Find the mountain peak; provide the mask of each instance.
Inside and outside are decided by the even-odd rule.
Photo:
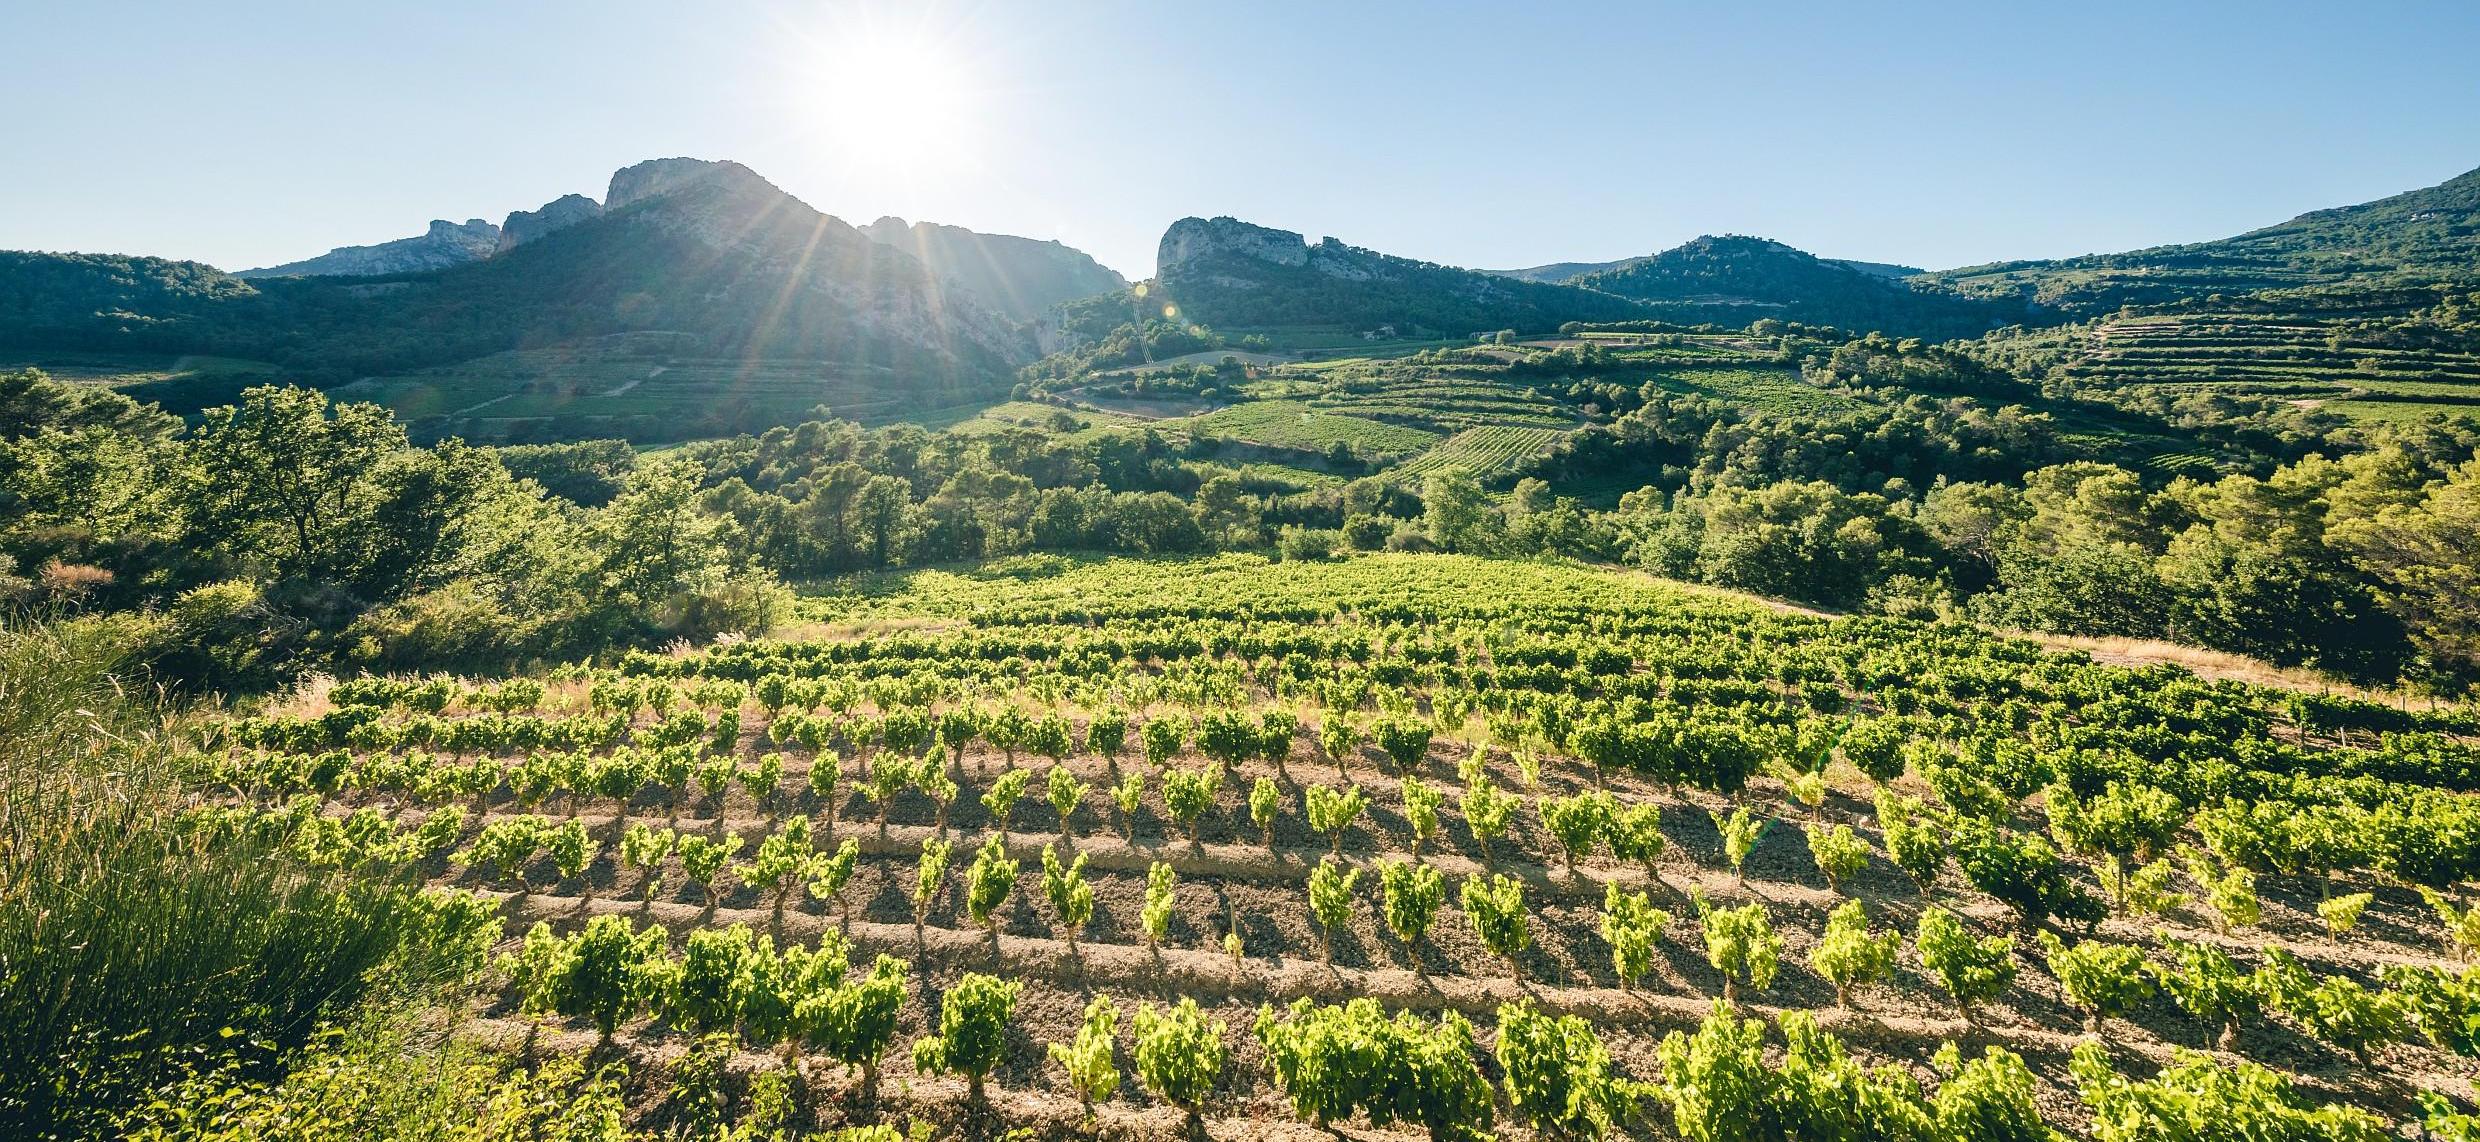
[[[1302,266],[1309,261],[1309,245],[1300,233],[1250,224],[1225,215],[1208,219],[1191,216],[1175,221],[1166,231],[1158,247],[1157,276],[1171,275],[1185,264],[1202,261],[1221,253],[1282,266]]]
[[[694,187],[719,186],[742,191],[762,189],[779,195],[785,193],[748,167],[734,161],[673,157],[647,160],[615,171],[610,180],[604,203],[605,210],[618,210],[638,202]]]

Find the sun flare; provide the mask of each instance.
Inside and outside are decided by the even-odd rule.
[[[819,51],[814,72],[813,98],[825,132],[860,159],[916,168],[940,165],[965,152],[978,125],[972,71],[957,46],[923,32],[905,29],[859,29],[837,36]]]

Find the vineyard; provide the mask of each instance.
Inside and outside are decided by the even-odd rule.
[[[2079,385],[2108,390],[2152,391],[2172,396],[2202,393],[2275,398],[2332,410],[2360,420],[2404,420],[2471,415],[2480,403],[2480,357],[2466,330],[2438,328],[2374,302],[2363,309],[2148,314],[2030,335],[2026,343],[2050,342],[2059,352],[2057,375]]]
[[[1432,472],[1459,470],[1483,481],[1514,466],[1518,461],[1545,450],[1563,434],[1557,429],[1490,426],[1463,430],[1411,460],[1388,470],[1387,475],[1390,479],[1417,480]]]
[[[1923,1138],[2372,1138],[2411,1122],[2464,1138],[2480,1034],[2480,916],[2456,890],[2480,872],[2480,718],[2096,664],[1969,628],[1791,613],[1623,573],[1434,556],[1371,556],[1314,565],[1232,556],[1192,561],[1020,559],[977,570],[886,576],[805,600],[806,635],[655,653],[496,681],[371,677],[318,685],[202,727],[187,765],[199,837],[273,840],[313,862],[432,882],[441,942],[470,941],[482,995],[467,1035],[629,1062],[640,1105],[711,1087],[736,1106],[785,1089],[823,1126],[904,1118],[1066,1135],[1188,1128],[1231,1139],[1348,1126],[1439,1137]]]

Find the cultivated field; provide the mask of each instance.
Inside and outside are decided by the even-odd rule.
[[[320,861],[399,868],[489,901],[508,959],[472,1033],[586,1046],[599,1026],[641,1061],[676,1060],[705,1031],[728,1036],[743,1071],[798,1066],[827,1120],[971,1117],[969,1085],[1001,1125],[1078,1132],[1080,1083],[1111,1132],[1169,1129],[1193,1109],[1217,1138],[1292,1132],[1290,1121],[1547,1135],[1692,1131],[1741,1113],[1869,1138],[1895,1123],[2034,1113],[2073,1135],[2128,1098],[2188,1099],[2207,1113],[2304,1118],[2327,1100],[2401,1119],[2429,1089],[2467,1098],[2480,989],[2458,966],[2480,926],[2453,898],[2422,896],[2480,873],[2473,711],[2414,712],[2064,656],[1970,629],[1792,614],[1626,574],[1429,555],[1299,564],[1230,556],[1192,561],[1021,559],[976,570],[868,578],[805,600],[806,633],[490,683],[370,679],[313,688],[219,727],[195,762],[201,828],[282,834]],[[1097,996],[1137,1021],[1078,1037]],[[832,1060],[867,1061],[879,1075],[875,1103]],[[1744,1082],[1745,1098],[1714,1106],[1689,1091]]]

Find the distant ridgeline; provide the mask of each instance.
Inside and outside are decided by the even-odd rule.
[[[612,334],[658,331],[679,335],[709,356],[807,359],[898,371],[936,383],[997,384],[1036,352],[1023,316],[1079,293],[1117,288],[1118,277],[1065,247],[945,228],[874,237],[801,203],[738,163],[665,158],[615,172],[603,203],[576,194],[510,217],[505,225],[436,223],[427,235],[235,275],[194,263],[125,255],[0,253],[0,352],[214,354],[270,363],[289,378],[327,384]],[[953,282],[923,262],[926,255],[961,275],[971,265],[970,283]],[[1019,283],[1012,271],[1030,252],[1040,264]]]

